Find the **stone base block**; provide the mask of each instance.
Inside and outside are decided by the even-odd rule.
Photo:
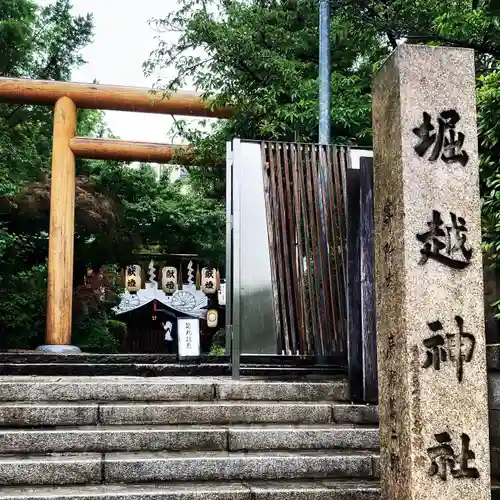
[[[17,455],[0,457],[0,485],[4,486],[23,485],[58,485],[99,483],[101,479],[101,456],[97,454],[69,454],[65,455],[38,456],[34,455]]]
[[[326,403],[244,402],[214,401],[216,402],[170,403],[110,403],[101,406],[100,411],[101,423],[110,425],[153,424],[212,424],[217,425],[256,423],[289,423],[318,424],[331,422],[331,405]]]
[[[323,452],[291,453],[282,452],[262,453],[246,453],[208,452],[201,455],[185,453],[178,454],[162,453],[106,454],[104,465],[105,482],[190,481],[215,481],[260,480],[348,478],[350,477],[371,478],[373,473],[373,456],[368,453],[351,454],[347,453],[329,453]]]
[[[288,427],[269,425],[265,426],[234,428],[229,428],[229,449],[233,451],[240,450],[264,450],[279,449],[283,450],[330,449],[363,449],[367,450],[377,449],[379,445],[378,428],[356,428],[348,426],[331,426],[327,427],[317,426],[304,426]]]

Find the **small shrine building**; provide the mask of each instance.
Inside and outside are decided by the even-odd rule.
[[[147,267],[147,275],[139,264],[128,265],[123,272],[125,289],[119,304],[113,310],[117,319],[127,324],[127,330],[122,343],[122,352],[135,353],[177,354],[180,339],[184,334],[179,328],[179,320],[193,319],[199,327],[199,336],[200,354],[208,354],[213,344],[215,335],[225,325],[225,284],[221,282],[218,269],[202,267],[191,260],[187,263],[181,261],[175,265],[160,267],[152,259]]]

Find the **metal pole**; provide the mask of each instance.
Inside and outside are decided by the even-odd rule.
[[[330,124],[330,102],[331,80],[329,35],[330,23],[330,9],[329,0],[319,0],[320,3],[319,8],[319,142],[321,146],[329,146],[331,137]],[[318,192],[320,213],[322,234],[322,239],[321,243],[328,259],[328,245],[326,232],[325,208],[323,194],[325,190],[328,194],[328,185],[323,167],[326,163],[326,159],[325,148],[320,147],[319,155],[320,159],[318,170]],[[320,299],[321,307],[320,320],[326,321],[326,291],[322,287]],[[319,261],[320,263],[320,275],[324,274],[323,264],[320,251]],[[322,352],[318,359],[322,363],[324,356],[324,346],[321,345]],[[319,275],[320,283],[323,281]]]
[[[240,208],[241,188],[241,143],[239,139],[234,139],[232,145],[231,161],[228,164],[228,172],[231,176],[229,180],[231,187],[230,199],[231,207],[232,236],[231,241],[232,266],[231,273],[231,293],[230,298],[231,302],[232,322],[229,329],[229,333],[231,337],[231,364],[232,378],[236,380],[240,378],[240,365],[241,345],[240,341],[241,329],[240,319],[241,315],[241,226]]]
[[[226,286],[225,290],[226,296],[225,301],[226,325],[225,323],[226,335],[225,355],[229,357],[232,367],[232,319],[233,277],[232,278],[233,260],[233,242],[232,237],[233,233],[232,229],[233,225],[233,210],[232,205],[233,201],[232,178],[233,153],[232,148],[232,142],[228,141],[226,144],[226,266]]]
[[[319,0],[320,4],[319,17],[319,143],[323,145],[329,145],[331,132],[330,127],[330,99],[331,83],[330,52],[329,39],[330,17],[330,9],[329,0]]]

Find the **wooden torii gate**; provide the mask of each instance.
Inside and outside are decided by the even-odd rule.
[[[229,109],[212,109],[207,102],[202,101],[199,94],[192,92],[178,92],[168,97],[153,93],[149,89],[107,85],[21,79],[0,78],[0,102],[22,104],[55,106],[54,113],[49,240],[46,344],[40,350],[56,352],[79,352],[78,348],[71,345],[72,303],[75,217],[75,158],[166,163],[171,160],[175,151],[179,146],[163,144],[79,137],[76,136],[77,108],[183,115],[202,117],[228,118],[231,114]]]

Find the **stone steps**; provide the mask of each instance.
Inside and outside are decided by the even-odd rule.
[[[81,401],[62,401],[56,402],[40,401],[38,402],[0,402],[0,429],[4,427],[20,428],[27,427],[59,426],[112,425],[156,425],[179,424],[221,425],[238,424],[270,424],[274,423],[291,424],[326,424],[330,423],[345,424],[374,425],[378,424],[377,407],[365,405],[353,405],[342,403],[321,402],[257,401],[173,401],[139,402],[123,401],[109,402]]]
[[[238,382],[222,377],[200,378],[80,377],[0,377],[0,500],[122,500],[374,500],[380,498],[377,482],[379,475],[377,406],[349,404],[346,380],[338,377],[330,381],[270,381],[249,377]],[[495,488],[494,500],[500,500]]]
[[[345,377],[334,377],[327,382],[297,382],[254,379],[241,380],[236,383],[225,377],[199,378],[177,378],[105,377],[28,377],[1,376],[0,381],[0,401],[38,402],[77,401],[209,401],[217,400],[232,401],[348,401],[348,385]]]
[[[12,487],[0,488],[0,500],[127,500],[312,500],[376,500],[380,499],[378,483],[367,481],[316,480],[312,481],[247,482],[217,483],[204,482],[200,483],[138,484],[113,484],[70,487],[49,487],[28,488]]]
[[[354,424],[369,421],[374,408],[349,406],[346,379],[339,376],[328,381],[284,381],[249,378],[236,382],[224,377],[198,378],[82,377],[23,377],[0,377],[0,487],[0,493],[24,495],[15,486],[34,487],[32,495],[51,496],[49,486],[53,486],[69,498],[126,497],[137,493],[133,486],[123,495],[124,488],[112,485],[143,483],[152,498],[195,498],[200,489],[192,483],[211,481],[221,482],[222,487],[212,489],[213,498],[234,498],[242,494],[255,496],[246,485],[243,492],[228,490],[224,483],[238,481],[272,481],[263,486],[262,497],[275,494],[282,481],[332,480],[355,478],[372,481],[378,475],[378,431],[375,426]],[[172,481],[185,484],[169,487],[154,484]],[[301,499],[310,494],[311,485],[303,488]],[[344,498],[353,492],[348,488],[342,491]],[[75,485],[84,485],[88,493],[79,489]]]
[[[378,429],[370,423],[376,420],[376,407],[349,404],[347,382],[340,376],[328,381],[264,380],[260,378],[248,378],[238,382],[222,377],[201,378],[79,377],[0,377],[0,500],[11,498],[93,500],[113,499],[192,500],[197,498],[227,500],[249,499],[372,500],[379,496],[374,480],[378,477]]]
[[[23,352],[16,351],[12,352],[0,352],[0,364],[66,364],[107,365],[111,364],[148,365],[174,365],[178,367],[187,364],[230,364],[230,356],[215,356],[203,354],[195,360],[185,361],[179,361],[177,354],[153,354],[149,353],[137,354],[108,354],[86,353],[51,353],[35,351],[27,351]],[[241,365],[258,366],[293,367],[302,367],[310,369],[315,367],[330,368],[337,366],[347,368],[344,362],[336,356],[323,356],[320,364],[317,358],[313,356],[243,354],[239,357]]]
[[[186,362],[180,363],[97,363],[93,364],[69,362],[63,363],[23,363],[17,362],[15,363],[0,363],[0,375],[4,376],[8,375],[59,376],[140,376],[144,377],[187,376],[231,376],[231,365],[227,363],[190,363]],[[272,376],[285,374],[291,377],[308,378],[312,375],[333,375],[345,372],[345,369],[325,366],[285,366],[242,364],[240,368],[241,375],[254,376]]]
[[[375,481],[353,480],[323,480],[301,481],[281,481],[214,483],[209,482],[187,483],[113,484],[90,485],[80,486],[38,487],[0,487],[0,500],[190,500],[380,500],[379,484]],[[492,485],[492,500],[500,500],[500,486]]]
[[[194,360],[179,360],[175,354],[57,354],[34,352],[0,352],[0,375],[75,376],[139,376],[146,377],[169,376],[231,376],[230,356],[218,356],[202,355]],[[312,376],[332,376],[336,374],[347,374],[347,369],[344,359],[337,356],[323,358],[319,364],[317,358],[308,356],[258,355],[243,355],[240,360],[240,373],[244,376],[286,376],[308,380]]]
[[[274,450],[337,449],[363,449],[368,450],[378,448],[378,428],[360,427],[344,425],[298,425],[288,426],[267,424],[256,426],[174,426],[91,426],[55,428],[0,430],[0,454],[17,453],[46,453],[97,452],[102,453],[120,451],[177,451],[186,450],[211,451]]]
[[[0,456],[0,486],[24,485],[66,485],[112,483],[130,483],[176,481],[226,481],[353,478],[374,479],[378,471],[378,458],[373,452],[359,451],[353,452],[320,450],[322,451],[294,452],[279,451],[263,452],[180,452],[95,453],[76,453],[41,455],[22,455]]]

